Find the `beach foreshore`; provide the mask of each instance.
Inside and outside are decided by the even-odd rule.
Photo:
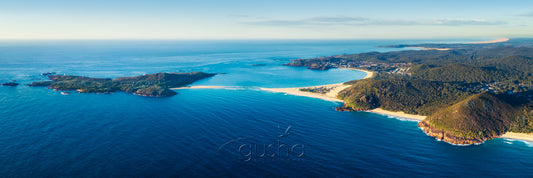
[[[379,108],[375,108],[377,109],[369,110],[368,112],[376,113],[380,114],[387,115],[404,118],[420,121],[424,120],[427,116],[418,115],[410,114],[405,113],[400,111],[390,111]]]
[[[500,138],[504,138],[513,139],[529,141],[533,142],[533,133],[520,133],[512,132],[508,132],[500,136]]]

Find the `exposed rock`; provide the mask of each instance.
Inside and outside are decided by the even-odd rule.
[[[350,107],[345,104],[346,105],[344,105],[340,107],[335,108],[336,111],[348,112],[357,111],[367,111],[367,109],[359,109],[351,107]]]
[[[47,73],[43,73],[40,75],[45,76],[54,75],[57,73],[55,72],[45,72]]]
[[[483,142],[486,140],[493,139],[490,137],[488,137],[484,139],[468,139],[457,137],[454,136],[450,134],[439,130],[433,127],[425,121],[422,121],[418,123],[418,127],[419,127],[429,136],[434,137],[439,140],[442,141],[453,144],[463,145],[478,144]]]
[[[18,83],[14,82],[7,82],[9,83],[4,83],[0,84],[2,86],[15,86],[20,85]]]

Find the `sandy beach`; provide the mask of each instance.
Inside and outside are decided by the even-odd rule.
[[[360,79],[365,79],[374,77],[375,73],[375,72],[367,70],[362,69],[348,68],[337,68],[340,69],[346,69],[355,70],[362,71],[366,73],[366,76]]]
[[[497,38],[499,39],[489,41],[477,42],[470,42],[465,44],[482,44],[495,43],[504,42],[509,40],[509,38]]]
[[[529,133],[518,133],[512,132],[508,132],[499,137],[501,138],[505,138],[521,140],[529,141],[533,142],[533,133],[527,134]]]
[[[394,112],[396,111],[390,111],[379,108],[377,108],[369,111],[367,112],[379,113],[377,114],[389,115],[404,118],[416,120],[420,121],[424,120],[427,116],[418,115],[410,114],[405,113],[400,111]]]
[[[344,85],[341,83],[337,84],[324,85],[307,87],[293,88],[259,88],[262,90],[279,93],[284,93],[292,95],[303,96],[322,99],[323,100],[340,102],[344,102],[341,100],[336,98],[336,96],[339,92],[348,87],[350,86],[348,85]],[[329,92],[323,94],[319,93],[307,92],[301,91],[302,88],[312,89],[321,88],[328,88]]]

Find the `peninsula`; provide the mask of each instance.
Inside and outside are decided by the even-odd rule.
[[[502,39],[497,41],[474,43],[396,45],[387,47],[417,47],[447,49],[443,50],[428,49],[424,50],[409,50],[380,53],[374,52],[340,55],[310,59],[297,59],[285,65],[292,66],[303,66],[316,70],[327,70],[333,68],[355,68],[375,71],[375,77],[361,80],[357,80],[344,83],[342,90],[337,92],[335,99],[346,103],[337,110],[368,111],[376,110],[390,114],[404,114],[415,116],[417,120],[421,120],[418,125],[428,135],[449,143],[463,145],[481,143],[489,139],[500,137],[521,139],[533,135],[533,120],[533,39]],[[298,91],[327,96],[328,90],[307,87]],[[297,94],[304,96],[312,94]],[[279,89],[270,91],[283,91]],[[287,93],[295,92],[293,89]]]
[[[32,87],[43,86],[56,90],[64,91],[71,90],[75,90],[81,93],[110,93],[120,91],[131,93],[137,95],[153,97],[168,97],[178,94],[174,91],[169,89],[172,88],[182,87],[202,79],[214,76],[216,74],[197,72],[192,72],[188,73],[161,73],[149,74],[132,77],[120,77],[115,79],[103,78],[92,78],[80,76],[64,75],[48,75],[49,81],[34,82],[28,85]]]

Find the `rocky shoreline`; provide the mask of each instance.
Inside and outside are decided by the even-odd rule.
[[[479,144],[484,142],[484,141],[492,139],[493,138],[487,138],[483,140],[475,139],[468,139],[457,137],[443,131],[441,131],[435,128],[429,124],[425,121],[422,121],[418,123],[418,127],[422,129],[427,135],[435,138],[440,141],[443,141],[451,144],[460,145],[464,145]]]
[[[367,109],[358,109],[350,107],[345,104],[344,105],[339,107],[335,108],[336,111],[346,112],[361,111],[371,111]]]

